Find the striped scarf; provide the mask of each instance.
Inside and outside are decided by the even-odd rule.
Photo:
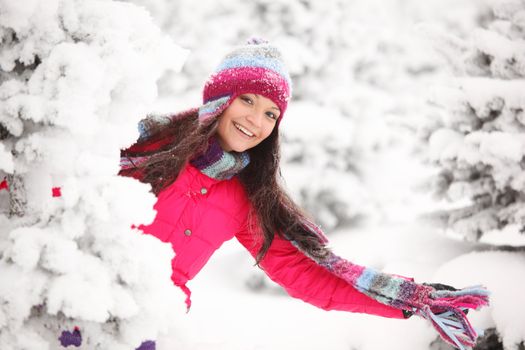
[[[483,331],[474,329],[467,318],[468,309],[478,309],[489,304],[489,292],[485,287],[478,285],[456,290],[443,290],[424,283],[420,284],[397,275],[384,273],[373,269],[355,264],[330,252],[327,257],[322,259],[312,256],[295,242],[291,236],[287,238],[305,255],[364,294],[377,301],[403,311],[404,315],[414,314],[427,319],[436,330],[444,341],[461,350],[474,346],[479,333]],[[243,169],[251,161],[247,152],[225,152],[220,146],[216,138],[212,136],[208,141],[208,148],[201,154],[197,155],[190,160],[191,164],[210,177],[222,180],[229,179]],[[320,228],[312,222],[305,220],[303,224],[305,228],[317,237],[322,244],[327,244],[328,240]],[[129,158],[121,158],[122,169],[133,168]],[[138,157],[133,159],[133,163],[139,163],[148,157]],[[141,129],[141,138],[148,139],[148,134]]]
[[[455,290],[438,290],[430,284],[420,284],[397,275],[384,273],[368,267],[360,266],[330,252],[327,258],[320,259],[312,256],[289,237],[291,243],[307,256],[321,266],[353,286],[359,291],[379,302],[401,310],[406,315],[415,314],[430,321],[444,341],[460,349],[474,346],[478,335],[466,317],[468,309],[477,309],[488,304],[489,291],[481,285]],[[220,179],[229,179],[249,163],[249,158],[246,152],[240,153],[223,151],[216,139],[211,137],[208,149],[190,162],[208,176]],[[329,241],[319,227],[309,221],[303,221],[304,227],[317,236],[321,243],[325,244]]]
[[[189,162],[207,176],[220,180],[224,180],[229,179],[235,175],[250,163],[250,158],[248,152],[234,152],[236,151],[227,152],[223,150],[215,136],[211,136],[208,141],[208,148],[202,153],[197,155],[189,161]]]
[[[207,176],[220,180],[226,180],[231,178],[248,165],[250,161],[250,157],[248,152],[238,152],[232,151],[228,152],[224,151],[220,145],[216,136],[212,135],[208,140],[207,148],[202,153],[194,155],[189,162]],[[120,174],[136,178],[140,180],[143,176],[142,172],[139,166],[149,160],[152,153],[141,156],[124,156],[120,158]],[[151,152],[165,144],[169,144],[172,140],[168,138],[161,140],[152,140],[152,136],[142,120],[138,125],[139,135],[137,142],[145,142],[144,150],[151,151]],[[163,116],[152,116],[149,118],[155,118],[158,123],[169,124],[171,118]]]
[[[478,333],[483,334],[482,330],[475,330],[470,323],[466,316],[468,309],[478,309],[489,304],[489,298],[490,292],[484,287],[480,285],[451,290],[436,289],[434,284],[420,284],[397,275],[384,273],[373,269],[355,264],[331,252],[326,258],[321,259],[314,257],[303,251],[303,253],[320,265],[347,282],[366,295],[379,302],[401,310],[402,310],[406,318],[407,313],[415,314],[428,320],[437,331],[444,341],[461,350],[475,345]],[[316,225],[309,221],[305,221],[304,226],[311,232],[315,234],[322,243],[328,243],[326,236]],[[298,245],[292,240],[293,244],[302,251]]]

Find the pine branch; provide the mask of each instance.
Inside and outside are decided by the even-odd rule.
[[[9,185],[10,201],[10,209],[9,216],[11,217],[15,216],[22,217],[24,216],[27,208],[27,201],[25,187],[23,179],[20,175],[11,174],[7,176],[7,180]]]
[[[0,140],[3,140],[7,138],[10,134],[8,130],[3,126],[5,125],[0,124]]]

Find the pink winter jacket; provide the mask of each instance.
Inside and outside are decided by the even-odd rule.
[[[157,201],[153,208],[157,210],[157,216],[151,224],[137,226],[143,231],[171,244],[176,254],[172,262],[172,281],[188,293],[186,283],[195,277],[218,248],[226,241],[234,237],[255,257],[263,241],[262,235],[255,235],[248,230],[248,213],[251,206],[243,187],[236,176],[229,180],[218,180],[207,176],[187,162],[176,181],[159,193]],[[290,243],[276,234],[272,244],[260,264],[267,275],[286,290],[288,294],[325,310],[337,310],[371,314],[391,318],[404,318],[401,310],[382,304],[359,292],[352,286],[306,256]]]

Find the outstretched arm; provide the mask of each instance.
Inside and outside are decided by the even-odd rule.
[[[358,291],[347,282],[333,274],[325,268],[319,265],[300,251],[290,242],[276,235],[266,255],[261,261],[260,265],[270,279],[282,286],[288,294],[325,310],[336,310],[370,314],[390,318],[405,318],[403,311],[378,302]],[[262,245],[262,236],[256,235],[247,229],[242,229],[235,236],[254,258]]]

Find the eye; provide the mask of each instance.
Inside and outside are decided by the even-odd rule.
[[[271,112],[267,112],[267,116],[268,116],[273,119],[277,120],[278,118],[278,117],[275,113]]]
[[[246,96],[241,96],[240,98],[244,101],[250,104],[254,104],[253,103],[252,99]]]

